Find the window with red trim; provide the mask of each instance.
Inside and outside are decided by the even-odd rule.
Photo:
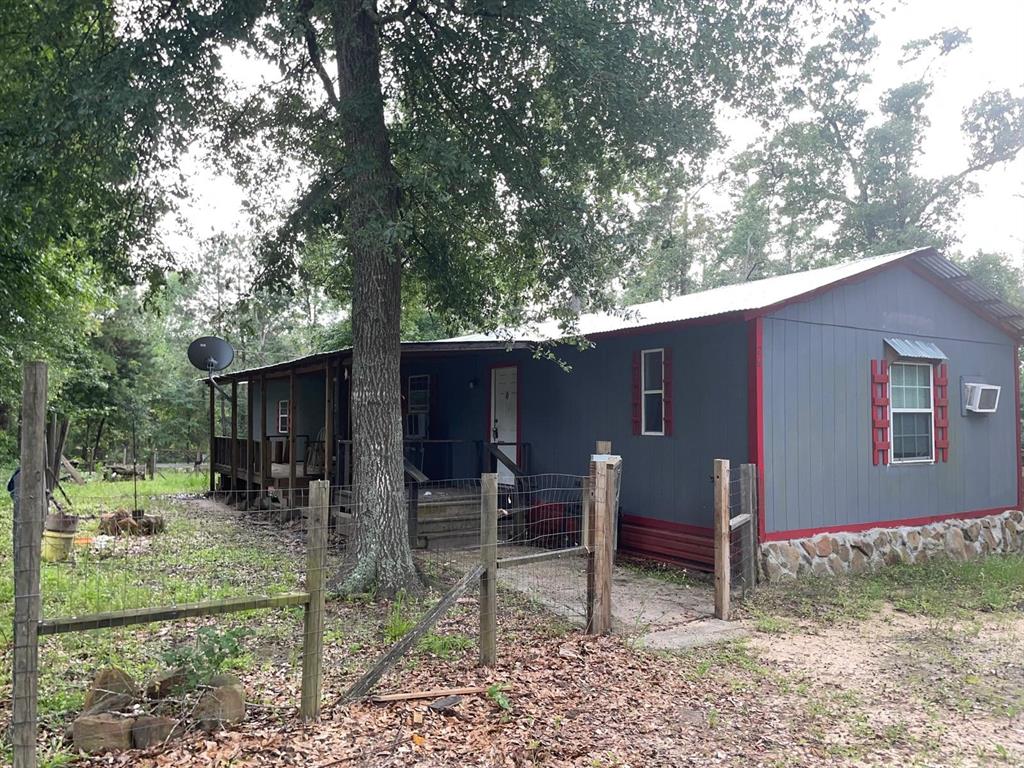
[[[667,434],[666,390],[669,383],[666,377],[666,354],[663,348],[642,350],[640,356],[641,434],[658,436]]]

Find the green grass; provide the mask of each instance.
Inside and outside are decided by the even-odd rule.
[[[667,583],[682,586],[706,586],[708,577],[701,575],[696,575],[681,567],[664,564],[656,561],[631,557],[623,557],[615,565],[642,576],[651,577]]]
[[[742,611],[756,621],[760,630],[768,632],[784,631],[784,620],[792,618],[824,623],[864,619],[876,614],[886,602],[905,613],[939,619],[971,617],[976,611],[1001,612],[1020,610],[1024,605],[1024,555],[1000,555],[964,563],[938,559],[921,564],[894,566],[869,575],[845,578],[807,578],[765,586],[743,604]]]
[[[148,512],[163,514],[168,525],[164,533],[150,537],[119,537],[103,552],[78,547],[72,560],[62,563],[42,563],[40,575],[43,619],[148,606],[170,605],[238,596],[281,593],[298,589],[305,565],[301,544],[289,546],[288,534],[270,536],[232,513],[196,510],[175,497],[205,490],[207,479],[202,473],[168,472],[151,481],[139,481],[139,506]],[[59,715],[79,709],[89,680],[97,668],[114,664],[141,681],[160,668],[163,651],[195,642],[195,628],[206,623],[222,630],[249,625],[256,642],[271,647],[289,648],[298,614],[261,611],[203,620],[67,634],[43,638],[41,643],[40,712],[41,721],[59,726]],[[0,549],[0,695],[7,696],[10,684],[11,625],[14,593],[10,551],[12,512],[9,496],[0,497],[0,538],[9,543]],[[67,486],[74,514],[90,515],[132,507],[132,483],[91,481],[86,486]],[[98,519],[80,521],[79,536],[97,536]],[[230,662],[234,669],[257,663],[251,655],[242,652]]]

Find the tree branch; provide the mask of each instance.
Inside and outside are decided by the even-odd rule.
[[[309,15],[313,4],[313,0],[301,0],[297,9],[298,20],[302,26],[307,49],[311,62],[319,77],[324,87],[329,103],[337,110],[340,105],[333,83],[322,62],[320,48],[317,41],[316,32]]]
[[[413,14],[417,12],[418,6],[418,0],[409,0],[405,7],[398,11],[391,13],[377,16],[375,20],[380,24],[387,24],[406,20]]]

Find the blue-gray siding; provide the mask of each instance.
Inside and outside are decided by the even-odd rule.
[[[918,518],[1013,506],[1017,504],[1016,418],[1015,409],[1016,359],[1014,342],[1007,335],[905,267],[896,267],[783,308],[764,319],[763,355],[766,527],[768,533]],[[936,343],[949,358],[950,460],[933,464],[876,466],[872,463],[870,423],[870,360],[885,357],[885,336],[913,338]],[[961,376],[1003,386],[998,413],[966,416],[961,409]]]
[[[403,387],[409,374],[433,374],[434,400],[430,437],[474,441],[484,440],[487,428],[490,367],[497,365],[519,365],[521,440],[530,443],[531,473],[585,473],[596,440],[611,439],[614,452],[623,455],[624,469],[621,503],[623,513],[703,527],[712,525],[712,459],[723,456],[739,463],[747,460],[749,448],[747,396],[748,325],[743,323],[698,326],[602,338],[589,350],[560,347],[554,353],[572,368],[569,373],[551,360],[535,358],[527,351],[460,354],[441,357],[408,358],[403,364]],[[634,351],[659,347],[672,348],[674,427],[672,436],[633,436],[632,431],[632,358]],[[452,468],[454,476],[471,476],[479,471],[474,448],[460,447]]]

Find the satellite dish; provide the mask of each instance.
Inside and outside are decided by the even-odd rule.
[[[218,337],[208,336],[198,338],[189,345],[187,352],[188,359],[192,365],[201,370],[206,371],[211,374],[216,371],[220,371],[228,367],[234,359],[234,350],[230,343]]]

